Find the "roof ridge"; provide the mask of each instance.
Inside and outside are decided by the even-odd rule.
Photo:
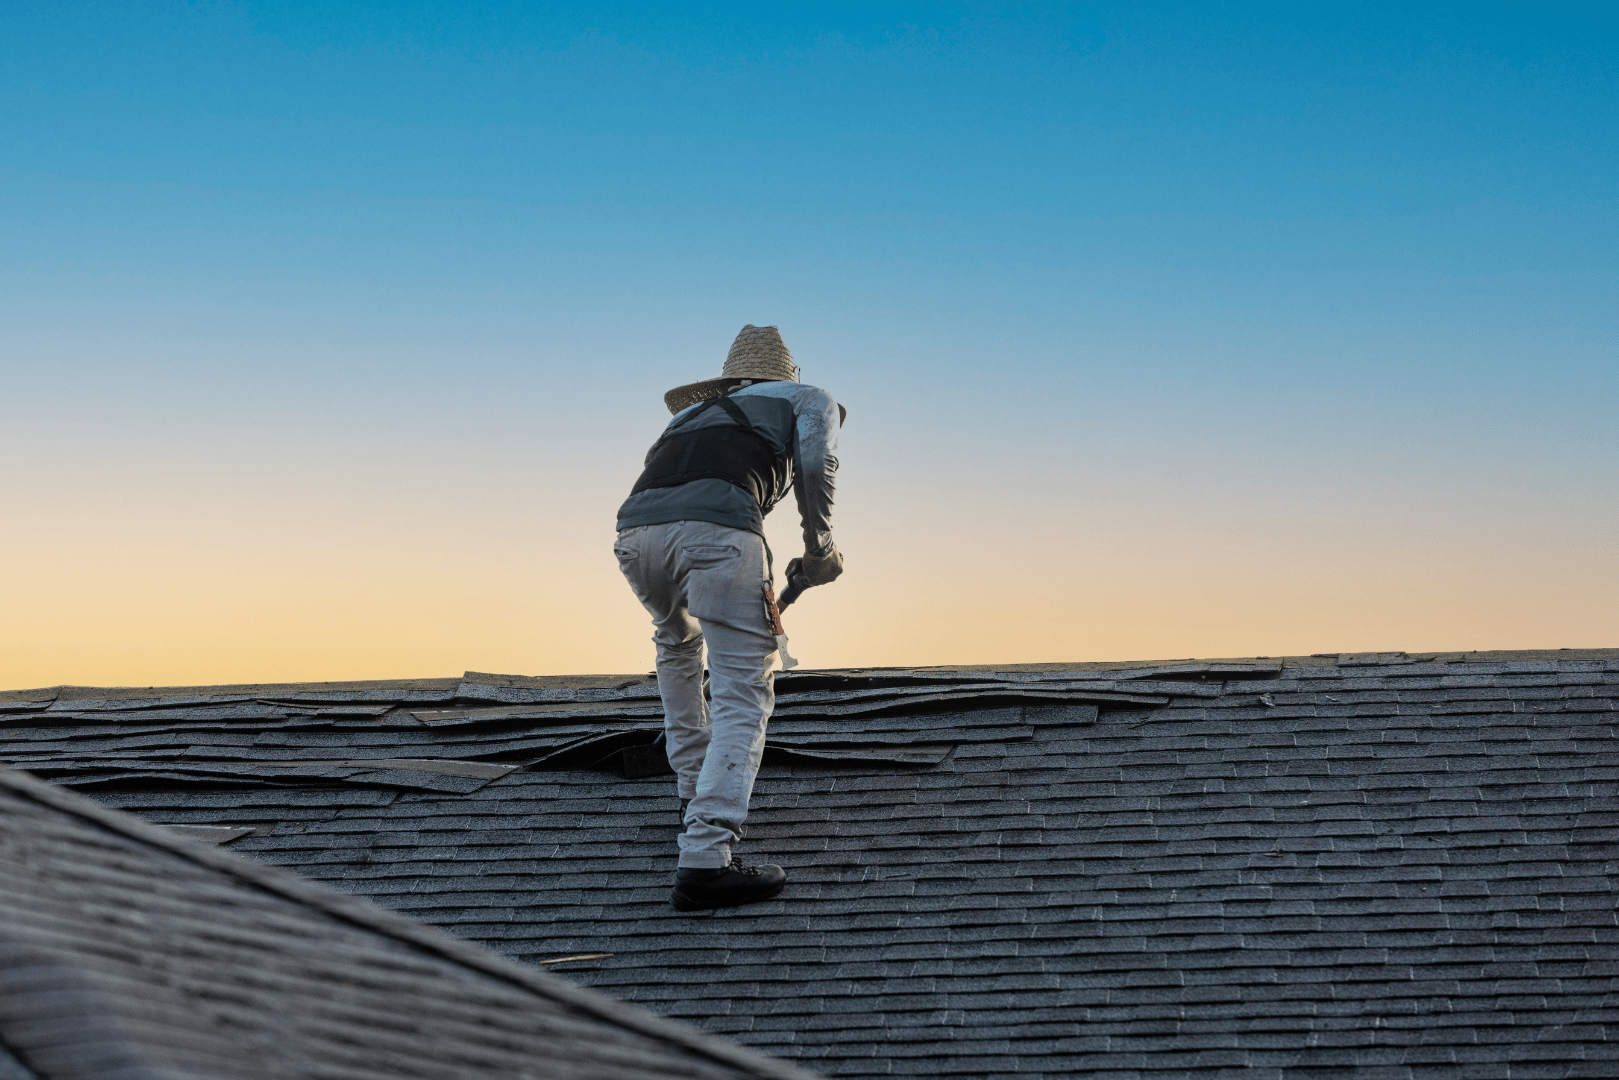
[[[867,674],[885,672],[953,672],[1106,671],[1216,664],[1259,664],[1283,667],[1337,667],[1348,657],[1361,666],[1373,658],[1387,657],[1389,663],[1427,662],[1484,663],[1521,660],[1619,660],[1619,647],[1510,650],[1374,650],[1276,656],[1218,657],[1191,657],[1175,659],[861,667],[793,670],[794,677],[812,674]],[[444,678],[310,682],[215,684],[192,686],[132,686],[98,687],[63,684],[47,687],[0,691],[0,701],[54,701],[67,691],[108,691],[108,699],[245,694],[257,696],[297,691],[408,690],[454,690],[463,685],[538,686],[572,684],[577,688],[610,682],[646,682],[646,673],[552,675],[540,676],[502,674],[468,671],[459,677]],[[71,699],[90,699],[82,693],[73,693]]]
[[[0,787],[143,844],[149,844],[287,899],[319,910],[343,922],[395,940],[638,1033],[671,1042],[723,1064],[741,1068],[771,1080],[818,1080],[814,1075],[794,1065],[575,984],[543,971],[535,970],[425,924],[290,872],[184,839],[135,816],[106,808],[85,797],[62,789],[15,769],[0,766]]]
[[[1200,665],[1264,665],[1286,667],[1336,667],[1347,658],[1360,659],[1385,656],[1390,664],[1414,661],[1458,663],[1485,663],[1518,660],[1619,660],[1619,648],[1562,649],[1492,650],[1370,650],[1291,655],[1228,657],[1194,657],[1148,660],[1087,661],[1017,664],[1009,663],[867,667],[836,669],[794,669],[793,675],[816,673],[947,672],[1109,671],[1149,668],[1169,668]]]

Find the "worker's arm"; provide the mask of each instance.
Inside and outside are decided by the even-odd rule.
[[[804,387],[802,393],[794,395],[796,429],[795,452],[795,491],[802,523],[806,565],[812,584],[823,584],[841,573],[841,557],[837,556],[832,534],[831,516],[835,493],[838,459],[836,455],[840,418],[839,408],[830,395],[816,387]]]

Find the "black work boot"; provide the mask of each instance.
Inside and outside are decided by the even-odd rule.
[[[770,898],[780,892],[786,883],[786,872],[776,865],[747,866],[734,857],[728,867],[715,869],[678,868],[671,900],[672,906],[679,911],[696,911],[739,905]]]

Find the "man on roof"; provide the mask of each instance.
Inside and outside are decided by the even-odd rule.
[[[834,543],[830,523],[837,467],[836,442],[844,411],[825,390],[799,382],[799,370],[775,326],[744,326],[729,351],[720,377],[678,387],[663,398],[675,417],[647,453],[644,471],[618,513],[615,556],[634,593],[652,617],[659,689],[665,713],[666,749],[684,807],[672,906],[680,910],[701,910],[762,900],[781,892],[787,874],[776,864],[746,865],[731,853],[741,834],[774,703],[773,670],[792,666],[773,591],[771,556],[763,536],[763,518],[793,487],[803,528],[804,554],[794,583],[811,586],[829,583],[841,575],[843,560]],[[707,651],[708,685],[704,685],[704,647]]]

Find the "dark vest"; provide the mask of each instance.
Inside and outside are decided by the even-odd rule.
[[[740,405],[726,396],[699,405],[684,421],[666,430],[648,453],[646,465],[631,494],[654,488],[672,487],[701,479],[721,479],[751,494],[763,512],[768,512],[786,488],[790,473],[791,447],[778,452],[769,440],[755,430]],[[714,406],[724,411],[732,422],[690,429],[691,422]],[[787,430],[796,431],[791,405],[781,399],[763,398],[753,399],[787,411]]]

